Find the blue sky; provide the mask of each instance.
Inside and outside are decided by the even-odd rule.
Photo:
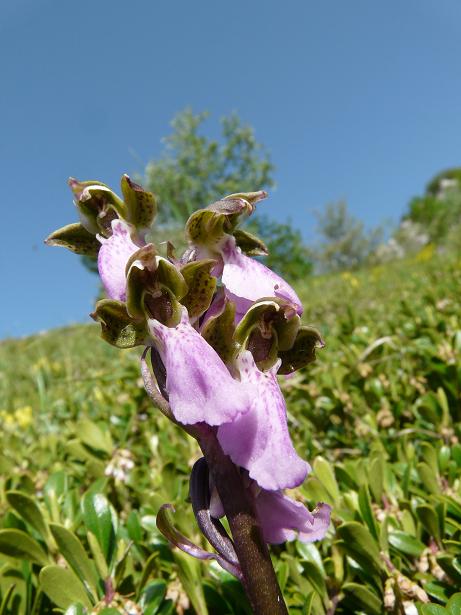
[[[269,148],[276,168],[277,187],[263,207],[272,216],[283,221],[288,215],[305,236],[311,238],[315,224],[312,212],[326,203],[345,197],[352,212],[373,226],[384,219],[398,220],[411,196],[422,192],[430,177],[443,168],[461,164],[461,86],[459,62],[461,55],[461,3],[457,0],[361,0],[221,1],[85,0],[3,0],[0,27],[0,176],[2,183],[3,237],[1,259],[3,287],[1,306],[0,338],[21,335],[88,319],[97,287],[96,278],[84,270],[77,257],[61,249],[44,247],[43,240],[50,231],[76,219],[66,180],[69,175],[103,181],[118,189],[120,174],[138,172],[149,159],[158,156],[172,116],[186,106],[213,113],[209,131],[217,130],[219,117],[235,110],[256,129],[257,138]]]

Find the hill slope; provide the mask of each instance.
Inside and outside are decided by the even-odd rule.
[[[461,581],[461,400],[461,263],[425,252],[416,260],[360,272],[310,279],[297,287],[306,305],[305,321],[320,329],[327,344],[313,366],[281,381],[287,396],[292,435],[299,453],[313,463],[314,473],[296,494],[313,505],[319,500],[332,503],[334,527],[325,541],[315,546],[291,544],[274,549],[278,573],[293,613],[309,612],[321,615],[337,602],[336,613],[364,612],[381,614],[385,595],[389,604],[428,599],[444,604]],[[244,602],[237,585],[211,567],[188,564],[171,553],[151,522],[160,505],[170,501],[178,507],[177,522],[186,535],[198,537],[187,503],[188,473],[198,453],[195,443],[160,416],[146,398],[138,372],[139,350],[118,351],[99,340],[97,325],[86,325],[54,330],[42,335],[0,343],[0,423],[2,427],[0,465],[4,488],[23,491],[37,502],[46,521],[55,520],[73,527],[86,546],[85,522],[78,510],[81,494],[90,488],[106,494],[120,519],[119,548],[133,540],[127,566],[131,576],[130,591],[139,583],[149,555],[155,553],[150,574],[171,584],[177,578],[175,600],[162,602],[162,610],[189,599],[198,612],[206,602],[211,613],[242,613]],[[3,527],[20,527],[47,546],[22,512],[3,499],[0,511]],[[37,590],[37,570],[27,577],[21,568],[22,581],[16,588],[24,614],[27,597]],[[53,507],[47,497],[50,486],[66,480]],[[50,598],[44,598],[39,613],[49,613]],[[10,586],[3,568],[2,591]],[[6,552],[0,539],[0,553]]]

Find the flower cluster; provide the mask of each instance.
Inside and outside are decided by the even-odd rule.
[[[294,290],[280,277],[252,257],[267,253],[264,245],[258,238],[239,228],[240,222],[254,211],[256,203],[267,196],[265,192],[233,194],[194,213],[187,222],[185,231],[189,247],[179,258],[168,243],[163,254],[145,237],[156,216],[156,198],[124,176],[121,184],[123,200],[102,183],[70,181],[81,222],[67,226],[50,235],[47,244],[64,246],[78,253],[97,256],[99,273],[108,298],[97,303],[93,318],[101,323],[103,339],[119,347],[144,346],[150,350],[156,392],[166,400],[172,420],[185,427],[206,424],[214,429],[222,449],[245,474],[247,487],[253,496],[265,540],[272,544],[296,538],[309,542],[323,537],[329,525],[330,508],[322,503],[312,513],[302,504],[284,495],[283,490],[301,485],[310,469],[309,464],[300,458],[293,446],[288,430],[286,404],[277,380],[277,374],[289,374],[312,361],[322,342],[317,331],[301,324],[302,304]],[[224,512],[212,488],[210,512],[214,519],[223,516]]]

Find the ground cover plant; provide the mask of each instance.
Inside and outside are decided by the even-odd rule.
[[[332,523],[325,539],[317,544],[288,543],[272,548],[272,558],[291,613],[415,613],[458,613],[461,607],[457,592],[461,579],[461,498],[460,391],[461,311],[459,299],[461,280],[459,255],[437,254],[427,248],[411,261],[369,270],[311,279],[296,287],[306,307],[304,321],[319,328],[326,343],[314,364],[287,378],[279,378],[288,400],[289,419],[295,445],[301,456],[313,460],[313,474],[292,495],[312,507],[319,500],[332,505]],[[214,563],[200,563],[171,548],[156,527],[155,516],[163,502],[175,504],[174,525],[200,545],[201,539],[187,501],[190,469],[198,456],[195,442],[152,408],[139,376],[139,351],[132,349],[121,352],[98,340],[98,329],[92,325],[67,328],[21,340],[6,341],[0,346],[2,447],[0,457],[2,484],[0,545],[1,613],[50,613],[56,608],[69,613],[97,612],[104,613],[249,613],[240,584]]]

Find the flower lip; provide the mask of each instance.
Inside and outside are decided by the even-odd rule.
[[[237,302],[243,309],[253,302],[265,297],[278,297],[286,300],[294,306],[298,315],[302,315],[303,309],[301,301],[292,287],[279,276],[261,263],[245,255],[237,246],[234,238],[229,235],[221,247],[221,252],[224,263],[222,277],[222,281],[230,298],[236,298]],[[238,314],[244,310],[237,309]]]
[[[254,479],[262,489],[275,490],[295,487],[302,483],[310,469],[309,464],[298,456],[292,444],[288,430],[286,407],[282,393],[278,384],[276,375],[280,362],[266,372],[260,371],[256,365],[253,357],[249,351],[243,351],[237,361],[243,383],[248,383],[255,387],[249,411],[231,422],[222,425],[218,430],[218,439],[225,453],[229,455],[234,463],[248,470],[250,478]]]
[[[101,280],[108,296],[112,299],[124,301],[126,298],[126,279],[125,270],[127,262],[133,253],[139,250],[139,246],[134,243],[131,237],[129,224],[117,218],[111,221],[112,235],[107,239],[97,234],[97,238],[102,244],[98,254],[98,268]]]
[[[170,405],[176,420],[184,424],[193,424],[201,422],[214,426],[232,421],[249,410],[254,389],[251,385],[234,379],[217,353],[191,325],[185,308],[183,308],[181,322],[175,327],[168,327],[153,319],[148,320],[148,326],[156,347],[165,366],[167,375],[166,384]]]

